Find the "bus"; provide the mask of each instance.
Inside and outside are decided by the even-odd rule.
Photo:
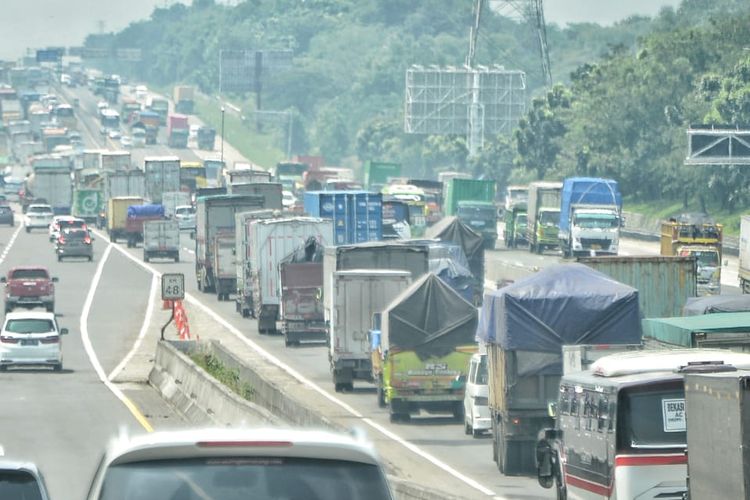
[[[208,187],[206,177],[206,168],[203,163],[198,161],[192,162],[187,162],[183,161],[180,165],[180,186],[183,191],[195,192],[199,188],[203,188]]]
[[[593,363],[590,370],[566,374],[561,378],[558,404],[549,410],[556,418],[555,429],[546,429],[536,448],[538,481],[545,488],[555,487],[558,499],[588,499],[681,498],[686,491],[687,467],[684,374],[688,373],[747,369],[750,365],[750,354],[714,349],[674,349],[620,353],[603,357]]]
[[[119,130],[120,126],[120,114],[116,111],[110,108],[106,108],[101,111],[101,115],[100,122],[101,127],[100,129],[102,134],[106,134],[112,130]]]

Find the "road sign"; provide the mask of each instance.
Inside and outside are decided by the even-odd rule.
[[[162,274],[162,300],[180,300],[184,299],[185,293],[185,285],[184,274],[180,273]]]
[[[52,63],[60,62],[63,54],[66,51],[62,48],[47,48],[49,49],[36,50],[36,62],[40,63],[45,62],[54,62]]]

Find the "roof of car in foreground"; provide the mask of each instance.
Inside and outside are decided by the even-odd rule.
[[[36,265],[23,265],[19,266],[15,266],[11,268],[12,271],[21,270],[41,270],[48,271],[48,269],[46,266]]]
[[[22,312],[12,312],[5,314],[5,320],[18,319],[55,319],[55,314],[51,312],[35,311],[24,311]]]
[[[151,460],[238,456],[264,456],[310,458],[352,461],[369,464],[378,464],[377,456],[371,444],[348,435],[316,430],[298,430],[278,428],[234,429],[200,429],[169,431],[162,431],[131,437],[115,438],[107,449],[107,464],[112,465]]]

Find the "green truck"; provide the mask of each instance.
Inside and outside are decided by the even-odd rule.
[[[477,310],[434,274],[428,273],[416,281],[393,300],[382,312],[373,314],[373,329],[369,331],[371,350],[373,378],[377,386],[378,406],[389,406],[391,422],[410,420],[410,415],[423,409],[431,413],[448,412],[459,421],[463,420],[463,402],[470,357],[479,350],[474,338],[477,326]]]
[[[497,237],[497,210],[494,204],[496,185],[495,180],[483,180],[452,178],[447,184],[445,191],[444,211],[446,215],[454,215],[483,236],[486,248],[494,248]]]
[[[674,348],[719,348],[742,352],[750,352],[750,312],[730,312],[681,317],[657,318],[646,318],[642,322],[644,342],[648,346]]]
[[[541,254],[545,249],[554,249],[559,248],[559,229],[562,182],[548,182],[540,181],[529,184],[527,210],[528,215],[527,238],[530,252]]]
[[[526,204],[517,204],[504,211],[505,219],[504,241],[507,248],[515,248],[520,245],[528,243],[527,236],[527,209]]]
[[[100,189],[75,188],[73,192],[73,200],[71,212],[73,216],[86,220],[88,222],[97,222],[100,215],[105,209],[105,200],[103,191]]]
[[[380,192],[383,187],[388,184],[389,179],[401,177],[402,169],[402,165],[398,163],[375,161],[367,161],[364,166],[364,187],[369,190],[375,192]]]

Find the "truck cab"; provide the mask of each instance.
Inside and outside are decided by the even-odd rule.
[[[699,295],[718,294],[721,290],[721,273],[722,241],[723,225],[710,223],[696,224],[671,220],[662,224],[661,231],[661,255],[676,255],[696,258],[698,289]]]
[[[514,248],[521,244],[528,244],[527,232],[528,222],[528,218],[526,204],[521,205],[516,205],[505,211],[505,222],[504,239],[506,247],[510,248]]]
[[[573,255],[587,254],[596,255],[618,255],[619,239],[620,216],[616,208],[612,206],[593,206],[583,205],[573,207],[571,214],[570,228],[571,234],[570,250]]]
[[[545,208],[539,208],[536,222],[533,227],[535,227],[535,236],[534,240],[536,241],[535,249],[538,253],[542,253],[545,248],[555,248],[558,243],[557,239],[559,224],[560,210],[557,208]]]
[[[497,231],[497,210],[492,202],[466,200],[457,202],[457,217],[474,230],[482,235],[485,243],[485,248],[493,249],[498,236]]]

